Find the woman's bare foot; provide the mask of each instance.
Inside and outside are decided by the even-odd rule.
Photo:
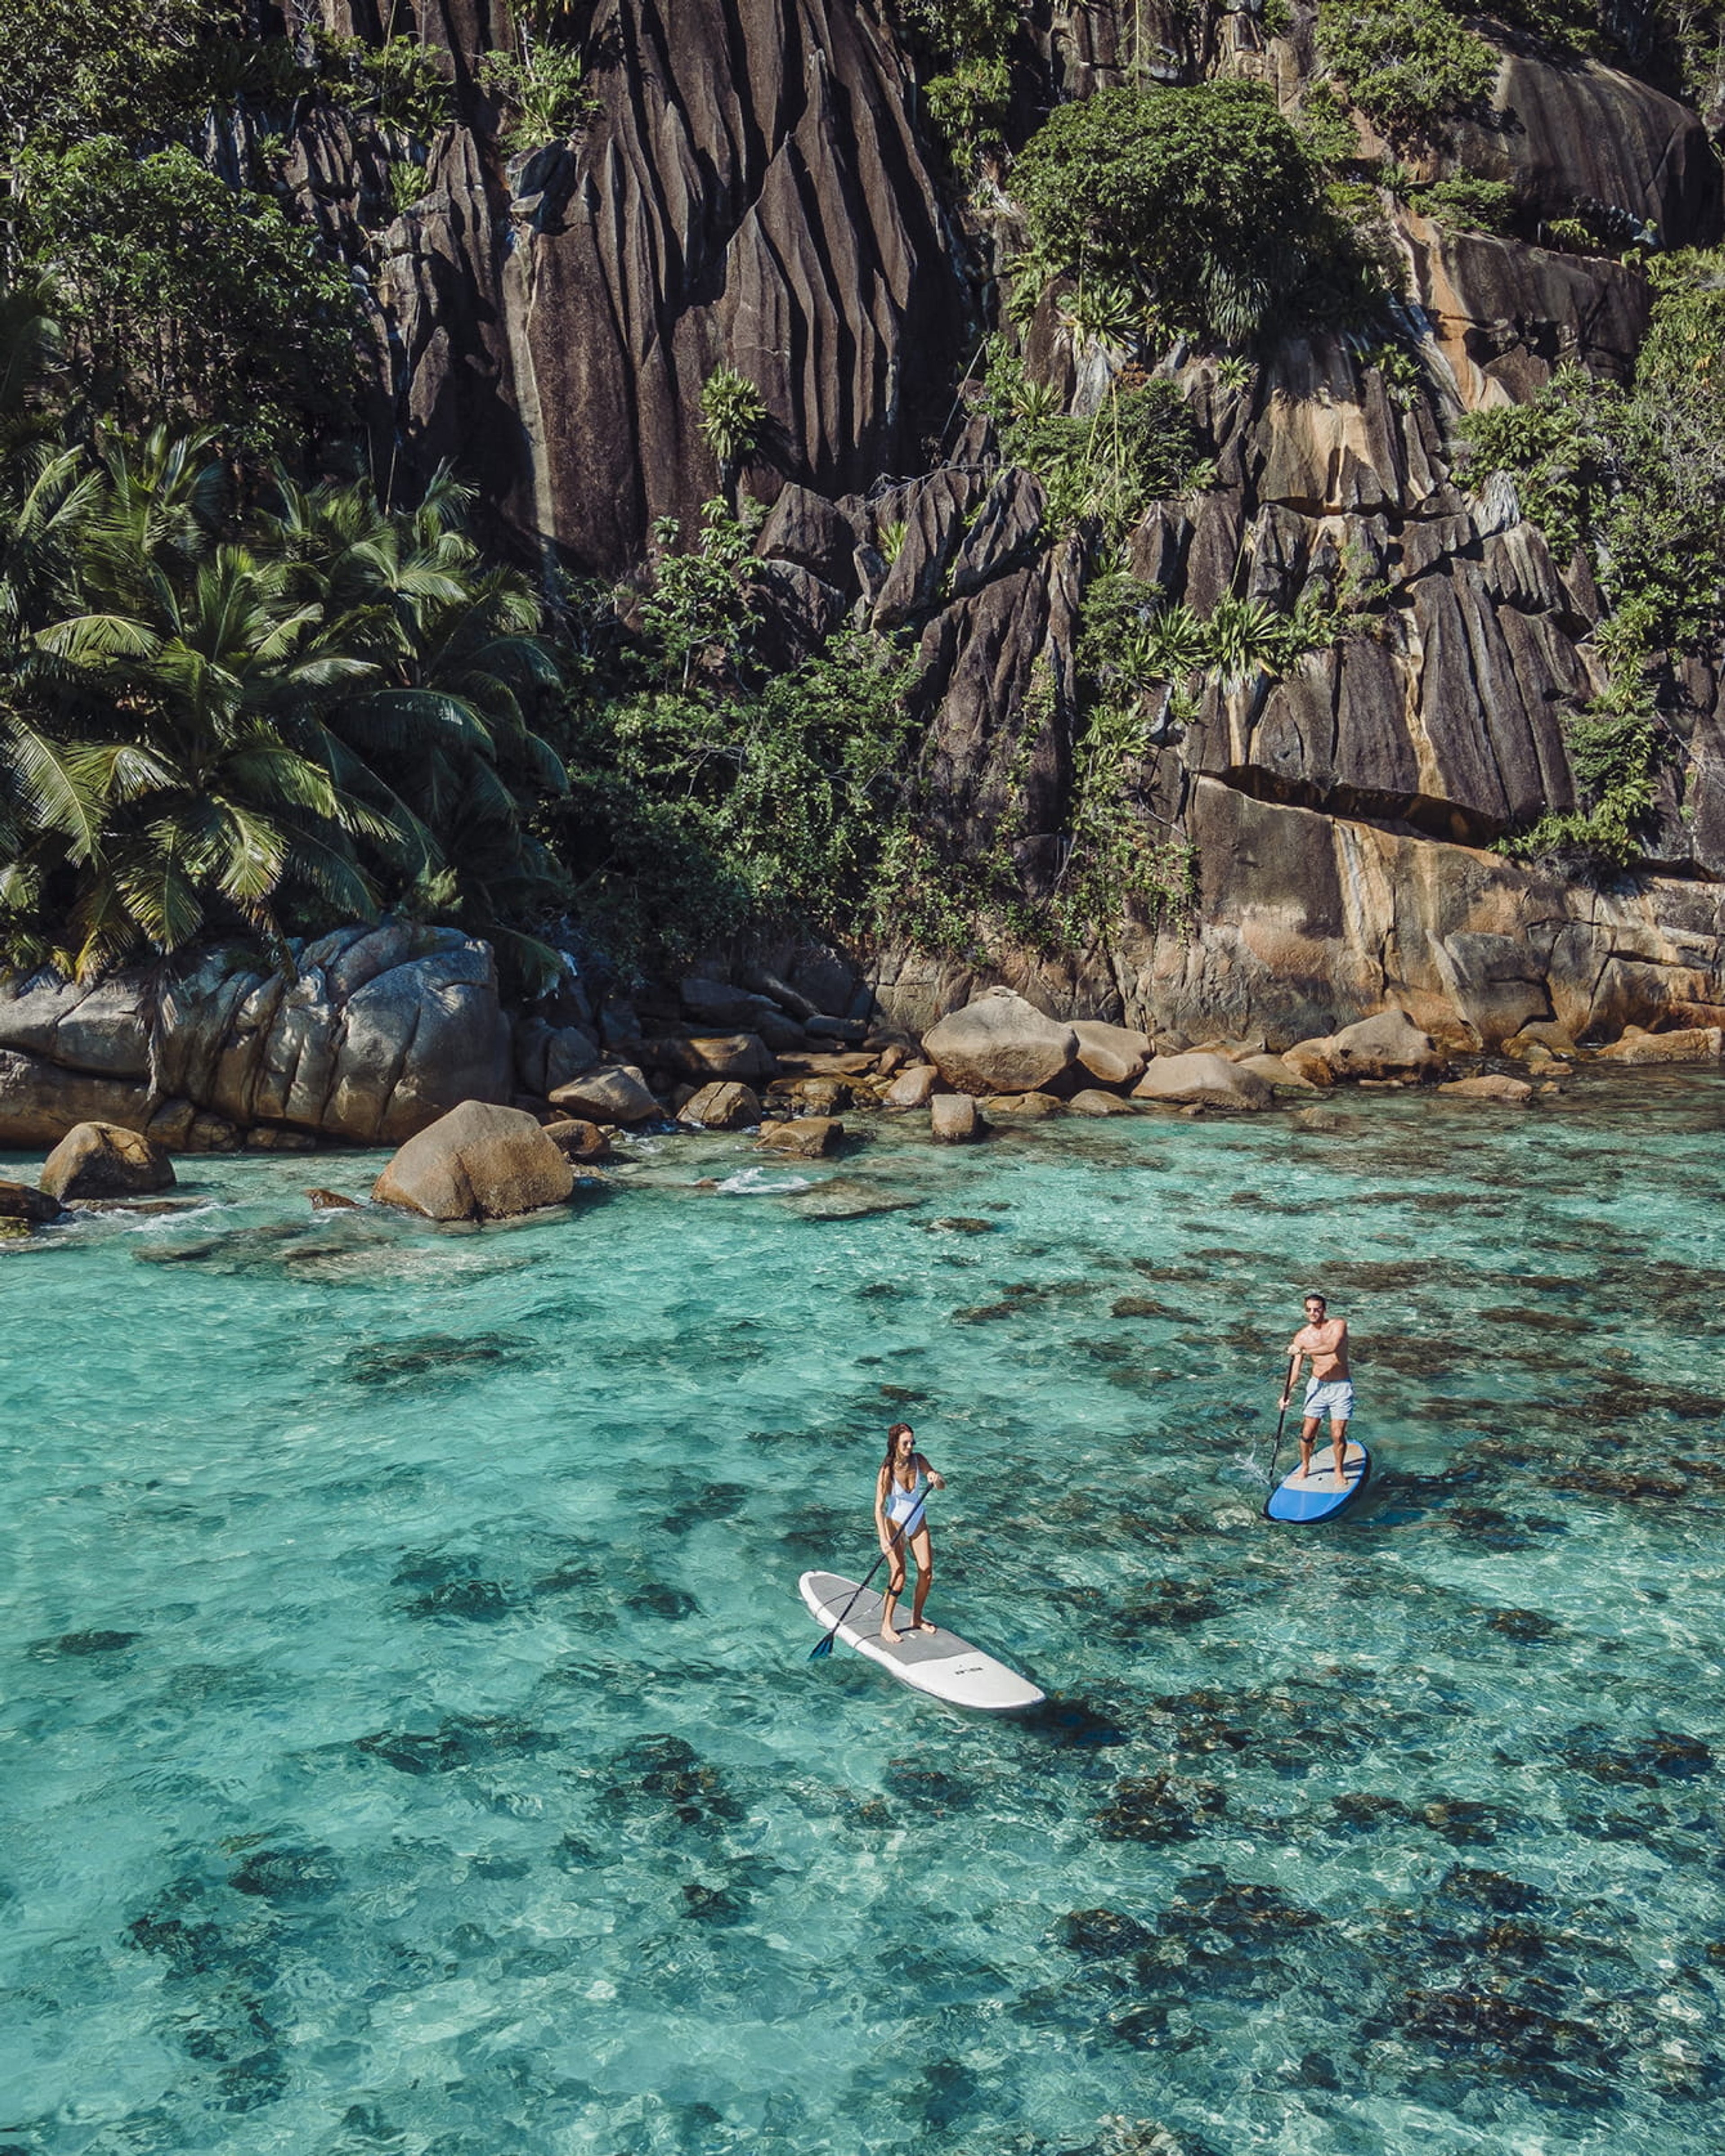
[[[890,1627],[883,1625],[880,1633],[881,1640],[890,1646],[896,1646],[902,1643],[902,1636],[900,1633]]]
[[[918,1633],[934,1635],[939,1628],[925,1620],[917,1620],[912,1629]]]

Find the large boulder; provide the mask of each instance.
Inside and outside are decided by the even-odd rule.
[[[1065,1075],[1078,1055],[1078,1038],[1073,1028],[1053,1020],[1012,990],[998,986],[941,1020],[923,1037],[922,1050],[946,1081],[959,1093],[978,1096],[1042,1091]]]
[[[1217,1053],[1192,1052],[1154,1059],[1144,1075],[1133,1088],[1132,1097],[1172,1106],[1204,1106],[1236,1112],[1252,1111],[1269,1107],[1274,1098],[1271,1086],[1261,1077]]]
[[[39,1179],[40,1189],[55,1201],[131,1197],[173,1188],[177,1178],[168,1153],[138,1132],[114,1123],[91,1122],[77,1124],[50,1152]]]
[[[1148,1034],[1096,1020],[1075,1020],[1071,1029],[1077,1040],[1076,1057],[1080,1067],[1096,1085],[1105,1086],[1131,1086],[1143,1074],[1153,1053]]]
[[[1697,1027],[1654,1034],[1630,1028],[1620,1040],[1598,1050],[1595,1060],[1610,1064],[1645,1065],[1719,1060],[1725,1040],[1725,1032],[1717,1027]]]
[[[639,1070],[629,1065],[614,1065],[594,1070],[560,1086],[549,1096],[552,1105],[568,1117],[604,1124],[634,1125],[650,1120],[660,1113],[660,1106],[647,1086]]]
[[[716,1081],[701,1089],[679,1110],[679,1121],[708,1129],[727,1132],[753,1127],[761,1122],[762,1108],[760,1099],[748,1086],[728,1081]]]
[[[372,1199],[439,1221],[501,1219],[560,1204],[570,1196],[575,1180],[572,1165],[531,1115],[516,1109],[470,1101],[454,1109],[402,1146],[373,1186]]]
[[[1337,1032],[1327,1044],[1327,1060],[1337,1079],[1351,1080],[1408,1077],[1427,1080],[1442,1078],[1447,1065],[1445,1056],[1430,1035],[1414,1024],[1404,1011],[1392,1007]]]

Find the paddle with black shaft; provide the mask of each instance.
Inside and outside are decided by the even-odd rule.
[[[1289,1406],[1297,1379],[1299,1358],[1296,1356],[1291,1358],[1281,1404],[1281,1409],[1266,1477],[1273,1486],[1275,1465],[1281,1440]]]
[[[867,1589],[874,1577],[892,1553],[892,1547],[901,1540],[908,1527],[922,1525],[926,1512],[926,1494],[909,1517],[895,1529],[888,1549],[883,1553],[853,1594],[834,1625],[809,1653],[809,1660],[830,1657],[835,1636],[858,1600]]]

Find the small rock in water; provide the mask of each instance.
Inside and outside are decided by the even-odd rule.
[[[956,1233],[971,1235],[995,1232],[998,1224],[983,1219],[963,1216],[951,1216],[924,1224],[927,1231]]]
[[[764,1122],[760,1126],[759,1142],[762,1147],[793,1158],[815,1159],[826,1157],[836,1150],[846,1135],[843,1122],[825,1116],[808,1116],[789,1122]]]
[[[934,1095],[930,1102],[931,1133],[937,1143],[963,1144],[973,1142],[982,1136],[985,1128],[975,1099],[965,1094]]]
[[[17,1182],[0,1179],[0,1220],[16,1222],[26,1227],[45,1224],[60,1218],[64,1209],[57,1197]]]
[[[1527,1081],[1502,1073],[1486,1073],[1440,1084],[1436,1090],[1440,1095],[1456,1099],[1507,1106],[1525,1106],[1533,1096],[1534,1087]]]

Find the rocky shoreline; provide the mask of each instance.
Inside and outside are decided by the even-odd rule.
[[[998,1131],[1062,1116],[1255,1114],[1292,1106],[1307,1127],[1325,1128],[1324,1097],[1338,1089],[1428,1086],[1455,1101],[1521,1109],[1561,1090],[1584,1060],[1604,1068],[1721,1061],[1725,1036],[1718,1024],[1625,1029],[1615,1042],[1584,1045],[1553,1019],[1524,1024],[1487,1059],[1455,1055],[1399,1006],[1276,1050],[1264,1034],[1195,1040],[1089,1019],[1060,1019],[1003,984],[990,987],[916,1036],[885,1019],[866,983],[828,952],[803,959],[800,986],[761,966],[738,982],[691,975],[676,990],[595,1005],[575,977],[525,1016],[505,1013],[490,951],[453,932],[390,926],[326,938],[300,952],[295,978],[229,971],[205,994],[218,962],[159,993],[135,976],[86,989],[43,978],[0,988],[0,1147],[53,1146],[37,1184],[0,1183],[0,1221],[28,1232],[80,1202],[135,1201],[172,1188],[175,1152],[310,1151],[328,1143],[399,1146],[370,1197],[437,1222],[503,1220],[564,1203],[620,1135],[677,1128],[752,1134],[761,1152],[810,1161],[837,1153],[869,1119],[918,1120],[937,1143],[972,1144]],[[316,1206],[355,1202],[321,1188],[308,1193]]]

